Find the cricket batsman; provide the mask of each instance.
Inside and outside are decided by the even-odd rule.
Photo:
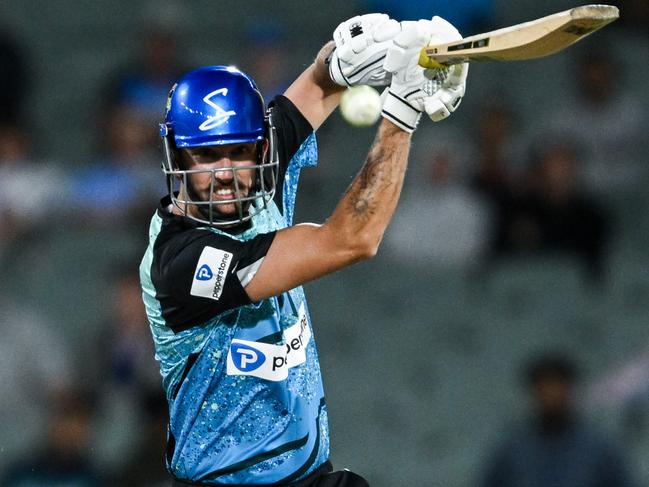
[[[267,107],[252,78],[232,66],[207,66],[185,74],[171,89],[160,130],[165,154],[163,166],[169,189],[152,218],[149,230],[150,242],[140,267],[143,296],[169,407],[170,420],[165,462],[176,486],[368,486],[367,480],[347,470],[335,471],[330,463],[327,409],[310,315],[301,285],[374,255],[397,204],[405,174],[411,137],[423,112],[436,121],[446,118],[457,108],[464,94],[468,65],[461,65],[431,74],[417,65],[420,49],[432,41],[441,42],[462,38],[455,28],[441,18],[398,23],[382,14],[368,14],[342,22],[312,63],[281,96],[275,97]],[[345,87],[361,85],[385,86],[382,114],[376,137],[361,170],[324,224],[292,224],[299,170],[317,165],[316,131],[338,105]]]

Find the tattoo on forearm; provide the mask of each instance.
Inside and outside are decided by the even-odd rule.
[[[385,160],[385,150],[381,148],[375,148],[369,155],[358,177],[357,183],[350,188],[350,204],[353,214],[357,217],[364,219],[374,213],[374,202],[377,190],[380,185],[384,175],[381,165]]]
[[[348,191],[348,202],[349,208],[354,217],[364,221],[375,213],[379,197],[386,195],[381,195],[381,191],[389,185],[394,177],[392,173],[394,168],[390,167],[391,162],[395,159],[396,152],[395,145],[384,142],[381,144],[375,144],[370,153],[360,173]]]

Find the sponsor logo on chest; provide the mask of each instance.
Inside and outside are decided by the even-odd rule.
[[[269,344],[245,340],[233,339],[227,358],[227,375],[249,375],[272,381],[282,381],[288,377],[289,369],[300,365],[306,361],[306,350],[312,335],[305,310],[304,305],[300,305],[297,322],[283,331],[284,344],[280,345]]]

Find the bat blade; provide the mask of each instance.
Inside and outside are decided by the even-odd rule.
[[[424,47],[420,52],[419,64],[426,68],[437,68],[465,62],[480,61],[511,61],[532,59],[550,55],[562,50],[617,19],[619,15],[618,7],[607,5],[586,5],[561,12],[538,19],[489,32],[475,35],[454,42]]]

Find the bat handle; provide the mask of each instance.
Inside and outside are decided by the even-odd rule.
[[[418,62],[419,66],[429,69],[444,69],[449,67],[440,63],[434,59],[428,56],[427,51],[427,46],[421,49]]]

